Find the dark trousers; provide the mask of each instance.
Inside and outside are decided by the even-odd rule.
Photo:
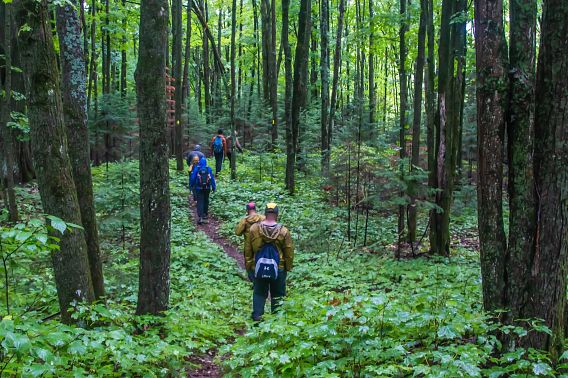
[[[214,153],[215,160],[216,166],[216,174],[217,174],[222,170],[222,166],[224,158],[224,153],[222,152],[220,153]]]
[[[197,199],[197,213],[199,218],[205,218],[208,216],[209,200],[210,190],[202,190],[198,189],[194,191]]]
[[[279,270],[277,280],[261,279],[254,279],[253,300],[253,309],[252,316],[253,320],[260,320],[264,312],[265,303],[269,293],[271,296],[271,309],[272,313],[275,313],[280,305],[282,299],[286,293],[286,276],[287,272],[283,270]]]

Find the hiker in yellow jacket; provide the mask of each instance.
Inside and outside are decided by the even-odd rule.
[[[266,220],[252,225],[245,246],[245,260],[247,272],[250,280],[254,282],[253,299],[253,308],[252,317],[254,321],[260,321],[264,312],[264,307],[269,291],[271,296],[271,308],[273,313],[277,310],[281,300],[286,295],[286,280],[287,272],[291,271],[293,266],[294,250],[291,234],[287,228],[277,222],[279,209],[275,203],[267,203],[265,211]]]
[[[253,202],[249,202],[245,207],[247,215],[240,220],[235,229],[235,235],[240,236],[244,236],[244,243],[246,244],[251,226],[265,219],[265,216],[257,213],[256,204]]]

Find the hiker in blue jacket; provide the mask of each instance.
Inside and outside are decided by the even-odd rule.
[[[192,171],[190,182],[190,186],[192,190],[196,195],[197,203],[198,224],[208,223],[208,216],[209,198],[211,191],[215,192],[216,186],[215,178],[211,168],[207,164],[206,158],[203,157],[199,160],[198,167]]]

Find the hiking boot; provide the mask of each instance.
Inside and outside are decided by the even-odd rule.
[[[203,224],[203,219],[201,218],[199,218],[197,222],[198,226],[199,225]]]
[[[202,221],[203,224],[209,224],[209,220],[207,218],[203,218]]]

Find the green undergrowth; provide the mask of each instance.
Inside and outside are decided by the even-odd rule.
[[[106,304],[100,303],[89,306],[76,304],[74,315],[85,328],[62,325],[57,319],[43,320],[57,311],[57,299],[50,267],[49,250],[57,242],[47,238],[43,221],[32,220],[15,227],[1,227],[3,254],[20,247],[12,257],[13,271],[19,284],[10,290],[11,314],[6,316],[6,308],[0,326],[1,353],[0,360],[1,376],[81,377],[122,376],[183,376],[190,365],[187,358],[193,354],[200,354],[229,342],[237,330],[244,328],[245,320],[243,311],[250,293],[250,286],[238,276],[235,262],[201,232],[197,232],[189,217],[187,201],[186,175],[172,171],[172,234],[170,310],[162,318],[134,316],[137,298],[138,270],[138,217],[136,213],[138,198],[138,162],[127,162],[94,169],[95,192],[104,257],[107,295]],[[30,198],[29,203],[37,212],[28,216],[38,217],[37,198]]]
[[[479,256],[473,247],[456,242],[451,258],[426,258],[395,260],[390,246],[395,240],[393,217],[376,215],[370,222],[370,238],[375,247],[371,249],[346,240],[345,211],[329,205],[316,177],[300,177],[296,195],[290,196],[282,186],[284,157],[265,155],[268,162],[276,161],[274,171],[261,177],[259,173],[259,156],[240,156],[237,181],[231,181],[224,170],[212,203],[213,213],[225,222],[221,233],[238,241],[231,233],[238,218],[244,215],[244,204],[254,199],[262,210],[264,203],[274,201],[278,203],[281,213],[280,221],[290,227],[296,246],[295,269],[288,275],[288,295],[281,312],[267,316],[259,326],[251,328],[222,351],[227,355],[223,361],[229,377],[401,377],[405,376],[458,377],[552,376],[556,374],[546,354],[533,350],[518,349],[506,354],[500,353],[501,344],[494,336],[496,328],[489,315],[483,313],[481,302]],[[521,338],[528,332],[520,328],[502,328],[498,330]],[[469,230],[467,211],[463,209],[461,228]]]

